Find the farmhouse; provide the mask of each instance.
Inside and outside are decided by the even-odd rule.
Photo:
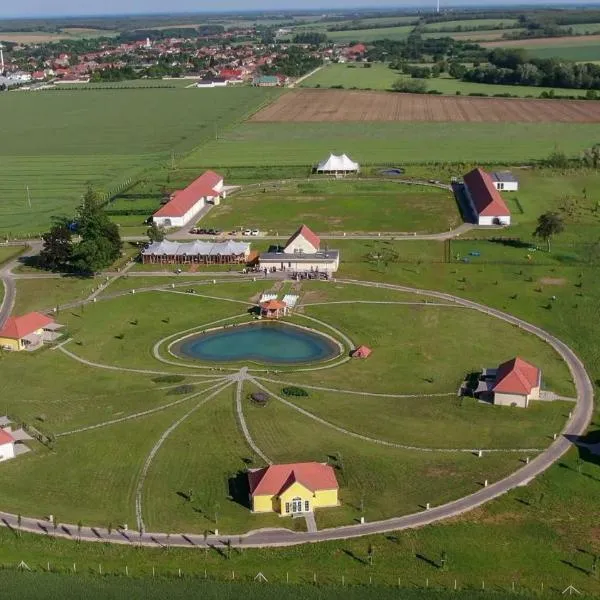
[[[345,154],[338,156],[331,153],[328,158],[318,163],[315,169],[316,173],[329,173],[338,174],[357,173],[361,170],[359,164],[353,161]]]
[[[216,242],[197,241],[182,243],[166,241],[152,243],[141,252],[142,262],[146,264],[244,264],[248,261],[250,254],[250,243],[232,241]]]
[[[16,351],[27,350],[34,350],[42,346],[44,342],[53,341],[59,337],[58,331],[62,326],[46,315],[36,312],[32,312],[21,316],[9,317],[0,331],[0,348]]]
[[[178,190],[171,195],[170,200],[159,209],[153,216],[153,222],[159,226],[168,227],[183,227],[199,213],[207,202],[214,201],[226,196],[224,189],[223,177],[212,171],[207,171],[183,190]]]
[[[500,365],[496,372],[492,387],[494,405],[495,404],[506,406],[515,406],[527,408],[530,400],[539,399],[540,395],[541,379],[541,370],[518,356]]]
[[[271,271],[288,271],[294,273],[323,273],[329,275],[339,269],[339,250],[320,250],[320,238],[305,225],[302,225],[288,240],[283,248],[271,249],[267,252],[260,255],[259,260],[260,267]]]
[[[274,465],[263,468],[249,470],[248,477],[252,511],[256,513],[276,512],[283,516],[312,512],[317,508],[338,506],[338,485],[333,468],[327,464],[314,462],[290,464]]]
[[[512,215],[494,184],[492,177],[486,172],[478,167],[464,176],[464,192],[469,203],[474,212],[479,225],[510,225]]]
[[[4,430],[0,429],[0,462],[10,459],[15,458],[15,438],[8,432]]]
[[[226,87],[228,84],[228,80],[222,77],[215,77],[211,78],[204,78],[200,80],[196,83],[196,88],[207,88]]]
[[[518,191],[519,187],[519,183],[516,177],[509,171],[496,171],[490,173],[494,186],[497,190],[502,191]]]

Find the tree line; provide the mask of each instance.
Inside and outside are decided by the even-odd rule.
[[[600,89],[600,66],[593,63],[578,63],[566,61],[555,58],[527,58],[525,51],[518,49],[507,49],[497,48],[488,53],[488,64],[468,68],[461,65],[454,65],[450,74],[465,81],[481,83],[584,89],[593,90]]]
[[[108,266],[121,256],[122,243],[117,225],[111,221],[103,209],[100,197],[90,186],[83,197],[83,201],[72,218],[64,217],[55,217],[49,231],[42,236],[43,244],[38,263],[41,268],[52,271],[72,272],[84,275],[90,275]]]

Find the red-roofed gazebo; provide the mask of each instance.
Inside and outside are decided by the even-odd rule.
[[[366,359],[372,352],[372,350],[368,347],[364,345],[360,345],[352,352],[352,356],[353,358],[357,358]]]

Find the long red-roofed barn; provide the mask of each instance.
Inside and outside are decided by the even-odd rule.
[[[273,465],[248,471],[248,478],[251,504],[253,512],[261,513],[266,512],[275,512],[285,516],[302,513],[312,512],[317,508],[331,507],[339,505],[338,494],[338,485],[333,467],[324,463],[308,462],[300,463]]]
[[[519,357],[516,357],[503,363],[498,367],[494,383],[492,389],[494,396],[494,404],[509,406],[528,407],[529,401],[539,399],[540,395],[541,381],[541,370],[532,364]]]
[[[510,225],[511,221],[511,213],[496,187],[492,178],[488,173],[480,168],[476,168],[464,176],[464,188],[465,194],[475,214],[478,225]]]
[[[225,198],[224,181],[222,176],[212,171],[207,171],[182,190],[177,190],[171,195],[170,200],[154,213],[153,222],[157,225],[163,227],[182,227],[188,223],[203,209],[207,202],[217,203],[221,197]]]

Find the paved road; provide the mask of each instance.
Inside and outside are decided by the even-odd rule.
[[[299,544],[352,538],[370,534],[378,534],[420,527],[465,513],[517,487],[525,485],[542,473],[565,454],[571,446],[571,440],[585,433],[593,415],[593,386],[583,364],[572,350],[556,337],[542,329],[511,315],[475,302],[444,293],[390,284],[382,284],[349,280],[337,280],[350,285],[390,289],[425,295],[467,307],[501,319],[537,336],[555,348],[568,365],[574,380],[577,392],[577,401],[571,417],[558,437],[546,450],[511,475],[458,500],[413,514],[370,523],[350,525],[313,532],[294,532],[282,529],[264,529],[230,537],[214,534],[207,537],[189,534],[168,535],[164,533],[113,531],[109,534],[106,529],[83,527],[79,533],[75,525],[59,525],[56,530],[48,520],[23,517],[20,524],[21,530],[69,538],[79,538],[85,541],[107,541],[115,543],[161,546],[204,547],[208,545],[226,545],[229,541],[233,546],[258,547],[288,546]],[[7,513],[0,513],[0,524],[16,529],[20,528],[16,515]]]

